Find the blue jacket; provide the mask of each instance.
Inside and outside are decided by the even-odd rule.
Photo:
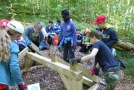
[[[23,80],[21,74],[19,65],[18,61],[18,57],[19,49],[18,45],[13,42],[11,42],[10,45],[10,50],[11,54],[10,58],[8,62],[0,62],[0,84],[4,84],[8,85],[13,86],[16,84],[22,84],[23,82]]]
[[[111,49],[114,44],[118,41],[118,37],[116,33],[113,28],[106,28],[103,30],[99,28],[95,29],[98,30],[103,33],[103,36],[102,41]]]
[[[69,20],[70,21],[64,22],[61,24],[61,33],[59,38],[60,42],[63,38],[64,36],[64,38],[71,37],[73,38],[73,44],[76,44],[77,42],[77,36],[76,31],[76,27],[74,23],[75,22],[73,22]]]
[[[47,33],[51,33],[55,31],[54,30],[53,26],[49,27],[49,26],[50,25],[46,26],[46,31]]]
[[[34,32],[34,27],[32,26],[28,26],[25,33],[24,38],[26,41],[29,40],[31,40],[32,33]],[[43,46],[44,42],[44,35],[42,31],[40,31],[39,34],[39,38],[38,43],[39,41],[39,46]]]

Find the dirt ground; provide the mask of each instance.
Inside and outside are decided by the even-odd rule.
[[[28,85],[36,83],[40,83],[41,90],[66,90],[66,89],[61,79],[60,78],[59,74],[51,69],[44,66],[40,67],[33,68],[31,71],[30,69],[30,71],[27,76],[27,78],[24,72],[23,76],[24,80],[27,84]],[[122,78],[118,84],[116,90],[134,90],[134,79],[130,78],[132,77],[125,76],[125,75],[122,70]],[[52,47],[51,45],[50,50],[45,50],[44,53],[49,54],[51,53],[52,54],[59,56],[61,58],[62,58],[62,54],[60,54],[56,49],[55,51],[53,45]],[[86,68],[89,69],[91,69],[94,63],[93,59],[92,61],[86,62],[82,64],[81,65]],[[85,55],[83,54],[78,52],[78,51],[77,49],[75,55],[77,57],[81,57]],[[87,86],[85,86],[84,85],[83,90],[87,90]],[[23,62],[20,62],[21,66],[23,65]]]

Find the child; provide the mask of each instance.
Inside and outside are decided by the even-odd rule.
[[[43,22],[41,22],[42,27],[42,31],[45,37],[46,37],[47,39],[48,35],[45,28],[45,23]]]
[[[102,15],[99,15],[99,17],[98,15],[96,19],[93,23],[93,24],[98,26],[99,27],[95,30],[101,31],[99,32],[102,32],[103,36],[102,40],[111,50],[115,57],[115,51],[113,49],[114,44],[117,43],[118,39],[118,37],[115,31],[112,27],[108,27],[108,24],[106,24],[106,16]]]
[[[49,49],[49,45],[47,41],[48,39],[48,35],[45,28],[45,23],[43,22],[41,22],[42,27],[42,31],[44,35],[43,50]]]
[[[60,51],[62,50],[60,50],[63,45],[64,50],[63,55],[63,59],[67,62],[69,63],[69,58],[74,58],[75,56],[73,50],[74,49],[76,49],[77,38],[76,33],[76,27],[73,21],[70,21],[70,18],[69,11],[66,9],[61,12],[62,16],[62,17],[64,21],[61,25],[61,29],[60,38],[59,36],[60,43],[58,47],[59,52]]]
[[[50,20],[48,25],[46,27],[46,31],[48,34],[48,42],[51,46],[53,43],[53,37],[52,33],[54,33],[53,21],[51,20]]]
[[[85,34],[86,34],[83,38],[81,48],[79,51],[80,52],[82,52],[86,54],[89,54],[89,49],[93,46],[91,46],[89,37],[90,33],[90,30],[86,29]]]
[[[28,26],[25,33],[24,38],[26,41],[27,46],[29,46],[31,43],[32,42],[40,49],[38,50],[43,50],[44,48],[44,35],[42,31],[40,30],[42,30],[42,26],[40,22],[38,22],[33,26]],[[31,49],[33,53],[34,51],[35,53],[35,51]]]
[[[5,28],[1,26],[0,27],[0,41],[1,39],[0,44],[1,44],[0,49],[0,53],[1,51],[0,56],[1,54],[0,63],[0,90],[9,90],[9,86],[15,86],[17,84],[19,88],[19,90],[24,90],[26,86],[23,81],[20,70],[18,61],[18,57],[19,49],[18,45],[13,42],[16,38],[15,38],[17,34],[21,35],[24,32],[24,28],[22,24],[20,22],[16,21],[10,21],[7,26],[8,34],[6,32]]]
[[[100,40],[102,37],[102,36],[101,32],[94,30],[96,31],[91,31],[90,36],[90,42],[91,42],[93,46],[93,50],[92,50],[91,54],[85,56],[81,58],[73,58],[70,60],[70,64],[73,64],[77,62],[78,63],[90,60],[95,57],[95,63],[98,63],[103,72],[103,73],[105,77],[104,77],[106,81],[107,85],[106,90],[114,90],[115,86],[116,86],[117,82],[119,79],[119,72],[120,68],[119,63],[118,61],[114,59],[114,57],[111,52],[109,48]]]
[[[57,20],[57,22],[54,26],[54,31],[57,35],[60,31],[61,33],[61,26],[60,28],[61,22],[60,20]]]
[[[77,46],[82,46],[82,39],[83,37],[80,31],[82,30],[80,29],[76,29],[77,33]]]
[[[20,52],[25,48],[27,47],[25,40],[22,39],[24,38],[20,37],[22,36],[18,34],[17,36],[16,34],[16,40],[13,41],[19,46],[19,50]]]

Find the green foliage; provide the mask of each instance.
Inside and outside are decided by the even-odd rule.
[[[118,33],[120,39],[134,43],[132,42],[134,42],[133,37],[134,39],[134,0],[91,0],[1,0],[0,2],[1,4],[0,9],[1,13],[0,14],[0,18],[15,19],[19,20],[24,21],[24,22],[28,20],[36,22],[39,17],[41,21],[53,19],[53,20],[60,19],[61,19],[61,10],[65,9],[65,8],[69,9],[70,13],[71,13],[71,17],[74,21],[82,23],[81,24],[80,26],[79,23],[77,27],[79,28],[79,27],[83,29],[88,27],[89,28],[93,30],[96,27],[92,23],[95,19],[97,15],[103,14],[107,16],[107,22],[113,26]],[[33,18],[32,19],[32,20],[29,19]]]
[[[126,71],[127,75],[134,77],[134,57],[133,59],[129,59],[127,62],[127,67]]]
[[[134,57],[134,51],[127,51],[123,50],[125,51],[117,51],[117,58],[122,59],[120,60],[124,60],[125,64],[126,62],[127,67],[125,71],[125,73],[129,76],[130,76],[134,77],[134,72],[133,74],[134,70],[134,60],[133,55]]]

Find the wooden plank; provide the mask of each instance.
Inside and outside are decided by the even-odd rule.
[[[28,51],[28,47],[26,47],[26,48],[22,50],[19,54],[18,60],[20,60],[18,61],[22,60]]]
[[[71,87],[70,79],[66,76],[62,74],[59,73],[60,76],[67,90],[71,90],[71,88],[70,85]]]
[[[76,64],[78,65],[74,65],[76,66],[74,67],[71,66],[72,69],[80,70],[84,73],[81,73],[86,77],[94,81],[95,82],[99,82],[100,78],[98,76],[94,75],[92,77],[92,74],[88,71],[90,70],[88,70],[79,64]],[[55,57],[55,61],[60,62],[64,64],[69,66],[70,64],[66,62],[58,57]]]
[[[51,58],[46,54],[45,54],[41,51],[39,49],[35,44],[31,42],[30,47],[39,54],[48,58]]]
[[[64,64],[69,66],[70,64],[65,61],[57,56],[55,56],[55,60],[56,62],[60,62]]]
[[[94,75],[93,75],[89,72],[90,71],[80,65],[78,63],[76,66],[77,70],[81,70],[82,71],[84,76],[94,81],[95,82],[99,82],[100,80],[100,78],[98,76]]]
[[[49,59],[45,57],[39,55],[31,52],[28,52],[27,54],[28,58],[32,59],[33,60],[46,66],[54,70],[67,76],[75,79],[81,79],[82,77],[82,72],[80,71],[75,71],[75,72],[72,70],[70,70],[70,67],[61,63],[57,62],[52,62],[51,59]]]
[[[79,80],[72,79],[72,84],[71,85],[72,89],[70,90],[82,90],[83,89],[82,85],[83,87],[82,81],[83,83],[83,79]]]
[[[84,76],[83,77],[83,84],[90,86],[91,86],[95,83],[93,81],[88,78]]]
[[[98,84],[94,84],[93,86],[88,89],[89,90],[98,90],[96,89],[100,86]]]
[[[27,80],[28,74],[31,67],[34,61],[27,57],[27,56],[26,54],[25,59],[24,68],[26,69],[25,76],[26,81]]]
[[[22,74],[28,71],[30,71],[37,68],[42,68],[46,66],[43,65],[36,65],[38,66],[34,66],[29,69],[22,69],[21,72]]]

